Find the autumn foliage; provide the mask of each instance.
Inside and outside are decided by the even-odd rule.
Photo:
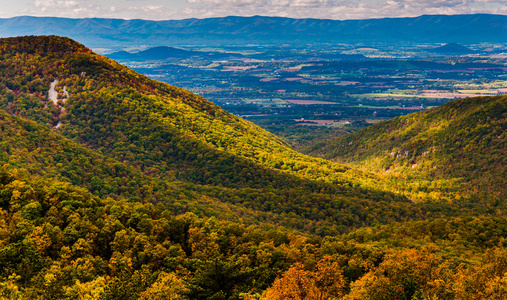
[[[351,143],[326,146],[321,153],[352,162],[363,159],[363,171],[333,162],[301,155],[271,134],[223,110],[203,98],[173,86],[156,82],[108,59],[67,38],[53,36],[0,39],[0,299],[368,299],[505,299],[507,291],[507,252],[504,246],[507,235],[507,218],[504,198],[505,162],[501,146],[505,144],[505,96],[458,101],[437,110],[401,118],[358,132],[360,144]],[[56,104],[46,98],[52,83],[59,97]],[[465,119],[458,113],[469,112]],[[370,130],[378,130],[376,138]]]

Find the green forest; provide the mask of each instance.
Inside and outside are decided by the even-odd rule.
[[[455,100],[441,107],[382,122],[354,133],[308,146],[305,155],[290,148],[282,139],[183,89],[149,79],[69,39],[52,35],[0,39],[0,270],[0,298],[11,299],[472,299],[503,299],[507,291],[507,251],[502,244],[507,236],[505,196],[506,164],[505,160],[507,99],[503,96]]]
[[[483,201],[488,200],[501,204],[507,195],[507,158],[506,154],[507,142],[507,96],[468,98],[455,100],[436,108],[427,111],[400,117],[365,128],[356,133],[321,142],[304,150],[313,155],[320,156],[374,172],[394,185],[398,182],[406,183],[409,178],[411,187],[399,187],[415,199],[424,197],[428,194],[434,193],[456,201],[463,197],[474,197]]]

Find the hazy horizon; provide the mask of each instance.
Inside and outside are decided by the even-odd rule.
[[[18,15],[10,17],[0,17],[0,19],[10,19],[27,17],[28,18],[49,18],[72,19],[76,20],[85,19],[103,19],[132,20],[155,21],[170,21],[177,20],[200,19],[222,18],[233,17],[242,17],[246,18],[253,17],[279,18],[300,19],[306,19],[329,20],[339,21],[356,20],[364,20],[387,19],[395,19],[412,18],[416,18],[424,16],[440,16],[438,15],[447,16],[472,15],[492,15],[507,16],[507,13],[503,14],[487,13],[471,13],[469,14],[423,14],[411,16],[387,17],[373,17],[353,19],[333,19],[329,18],[307,17],[308,18],[300,17],[284,17],[273,15],[250,15],[246,16],[240,15],[228,15],[213,17],[192,17],[182,18],[160,19],[136,18],[108,17],[98,17],[94,16],[86,17],[76,17],[54,16],[47,16],[25,15]]]
[[[204,18],[234,16],[253,16],[257,15],[277,17],[330,19],[337,20],[414,17],[422,15],[494,14],[507,15],[507,8],[501,1],[491,0],[420,0],[362,0],[358,1],[340,0],[206,0],[113,0],[104,2],[92,0],[20,0],[15,2],[4,3],[0,14],[0,18],[9,18],[21,16],[74,18],[104,18],[127,19],[164,20],[173,20],[193,18]]]

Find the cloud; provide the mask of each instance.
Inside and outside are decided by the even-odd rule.
[[[266,1],[256,0],[187,0],[187,3],[193,5],[191,4],[204,5],[210,5],[216,7],[232,6],[236,7],[249,6],[260,6],[264,3],[265,5]]]
[[[156,12],[163,11],[164,9],[164,7],[159,5],[146,5],[144,6],[131,6],[126,9],[122,10],[125,11],[141,11],[146,13],[151,12]]]
[[[210,5],[214,7],[233,7],[250,6],[254,6],[261,10],[270,10],[265,6],[278,7],[328,7],[336,4],[342,1],[334,0],[187,0],[187,3],[191,5]]]
[[[220,17],[233,15],[244,16],[260,15],[299,18],[358,19],[392,17],[412,17],[427,14],[458,14],[481,13],[494,13],[503,14],[507,13],[507,8],[504,4],[504,0],[359,0],[355,1],[349,0],[175,0],[171,1],[159,0],[121,0],[111,1],[87,0],[32,0],[32,7],[22,13],[37,16],[45,15],[67,17],[95,17],[124,18],[128,19],[137,18],[158,20],[194,18]]]
[[[340,0],[261,0],[257,1],[247,0],[187,0],[189,7],[183,14],[205,17],[214,17],[230,15],[241,15],[245,16],[254,15],[281,16],[297,18],[314,18],[347,19],[379,18],[386,17],[403,17],[418,16],[424,14],[457,14],[483,12],[488,12],[478,6],[474,8],[474,0],[386,0],[380,1],[364,0],[360,1]],[[496,2],[492,0],[478,0]]]
[[[280,6],[285,7],[316,7],[327,6],[330,1],[328,0],[270,0],[270,5],[274,7]]]
[[[468,4],[468,0],[405,0],[399,2],[405,3],[411,6],[416,7],[442,8],[450,7],[454,7],[465,6]]]
[[[25,13],[36,16],[61,16],[64,14],[70,17],[88,16],[88,14],[95,13],[101,10],[101,8],[93,3],[93,1],[71,0],[34,0],[33,3],[33,8],[25,10]]]
[[[42,10],[43,11],[45,11],[49,9],[74,9],[79,8],[80,4],[77,2],[73,0],[37,0],[33,3],[35,7]]]
[[[78,5],[78,2],[71,0],[36,0],[33,4],[37,7],[72,7]]]
[[[162,5],[153,5],[150,1],[136,0],[134,4],[143,4],[141,5],[133,5],[135,1],[124,1],[125,3],[121,3],[117,1],[107,1],[109,2],[93,0],[32,0],[32,7],[22,11],[22,14],[37,16],[54,16],[74,18],[96,17],[109,18],[118,18],[133,19],[137,18],[150,19],[164,19],[177,18],[172,12]]]

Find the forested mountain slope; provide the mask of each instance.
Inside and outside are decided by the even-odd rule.
[[[280,139],[252,124],[226,112],[208,101],[182,89],[148,79],[107,58],[96,55],[83,46],[67,38],[53,37],[24,37],[0,40],[0,86],[1,90],[0,107],[11,114],[37,121],[41,125],[33,129],[41,134],[24,132],[25,139],[5,141],[6,146],[28,150],[12,150],[21,153],[14,163],[11,156],[4,156],[4,162],[29,169],[33,174],[49,177],[56,177],[88,188],[97,196],[126,197],[132,200],[165,203],[174,213],[189,211],[211,215],[223,215],[224,210],[251,223],[280,225],[323,235],[335,234],[363,225],[458,214],[465,208],[459,206],[416,204],[382,186],[376,176],[324,160],[303,155],[287,147]],[[48,159],[37,160],[35,166],[30,163],[35,150],[47,141],[32,140],[34,136],[49,134],[55,146],[48,150]],[[204,208],[193,199],[205,199],[222,205],[223,209]],[[58,133],[71,140],[58,145]],[[5,116],[6,122],[29,122]],[[70,157],[79,152],[77,167]],[[63,151],[69,159],[60,160]],[[96,163],[95,167],[86,165]]]
[[[504,299],[507,252],[502,245],[507,237],[507,219],[503,217],[466,217],[428,220],[364,228],[336,237],[308,237],[275,229],[268,230],[213,218],[200,218],[191,213],[175,216],[161,205],[130,203],[124,200],[100,199],[82,188],[50,179],[10,173],[0,169],[0,296],[8,299],[292,299],[422,299],[429,298],[448,299]]]
[[[51,36],[13,38],[0,40],[0,54],[4,58],[0,63],[0,107],[12,114],[37,121],[46,129],[36,128],[39,132],[52,132],[54,141],[59,133],[74,143],[58,144],[47,154],[61,159],[61,152],[72,153],[80,152],[77,166],[70,159],[55,165],[51,159],[39,160],[36,169],[22,153],[12,164],[28,169],[34,174],[59,178],[90,189],[97,196],[126,197],[132,200],[164,203],[175,213],[190,211],[200,214],[220,216],[247,223],[280,225],[321,235],[333,235],[358,226],[463,214],[504,213],[504,204],[483,201],[479,204],[467,198],[459,202],[448,203],[432,190],[414,191],[410,177],[391,185],[378,175],[321,159],[303,155],[289,148],[278,138],[253,124],[228,113],[210,102],[185,90],[149,79],[107,58],[95,54],[83,46],[69,39]],[[30,157],[41,142],[31,140],[36,134],[25,132],[26,140],[12,144],[25,149],[24,143],[32,143],[28,150],[20,150]],[[412,197],[416,193],[428,202],[413,203],[402,194]],[[446,192],[454,196],[459,187],[450,183]],[[205,203],[219,203],[216,210]],[[89,162],[99,162],[96,167],[88,167]],[[10,157],[4,155],[4,162],[9,162]]]
[[[109,197],[117,200],[125,198],[133,202],[161,204],[174,215],[190,212],[200,216],[213,216],[225,220],[231,220],[247,224],[257,224],[266,228],[281,226],[291,229],[298,229],[309,233],[328,234],[332,235],[366,224],[425,218],[431,216],[440,216],[459,213],[457,208],[443,207],[434,207],[415,204],[403,199],[382,197],[378,194],[368,195],[373,199],[363,198],[352,192],[330,193],[307,191],[302,188],[288,187],[281,189],[266,187],[238,189],[197,184],[143,173],[127,163],[111,158],[85,147],[66,138],[49,128],[25,119],[0,112],[0,161],[5,169],[27,176],[38,176],[51,180],[56,179],[86,188],[98,196]]]
[[[394,185],[411,184],[410,188],[400,187],[413,191],[414,196],[418,193],[437,193],[458,201],[460,197],[474,197],[481,201],[490,201],[494,203],[504,202],[507,195],[507,96],[502,96],[459,99],[452,101],[440,107],[400,117],[368,127],[358,132],[336,140],[323,142],[308,150],[310,153],[374,171]]]
[[[226,112],[210,102],[182,89],[148,79],[106,58],[93,54],[82,46],[68,39],[53,37],[28,37],[4,40],[2,68],[3,106],[8,112],[59,128],[58,132],[105,154],[129,162],[142,171],[170,177],[175,176],[198,182],[229,186],[279,184],[287,185],[288,174],[307,179],[348,184],[348,179],[363,175],[344,166],[305,156],[293,151],[273,135],[246,121]],[[46,97],[53,80],[59,80],[55,87],[60,101],[56,108]],[[224,178],[217,175],[215,171],[220,169],[222,176],[227,168],[232,169],[242,168],[246,172],[235,172]]]
[[[82,187],[97,195],[118,200],[126,198],[133,202],[152,203],[162,203],[172,214],[181,214],[189,211],[202,216],[220,216],[220,218],[250,223],[259,223],[262,219],[266,225],[282,225],[292,218],[275,218],[272,213],[252,210],[232,203],[225,203],[219,200],[212,192],[185,182],[175,180],[171,181],[144,174],[133,167],[89,149],[62,136],[51,129],[28,120],[10,115],[4,112],[0,112],[0,158],[3,170],[8,169],[21,176],[37,176],[51,180],[55,179]],[[228,192],[224,187],[220,192]]]

